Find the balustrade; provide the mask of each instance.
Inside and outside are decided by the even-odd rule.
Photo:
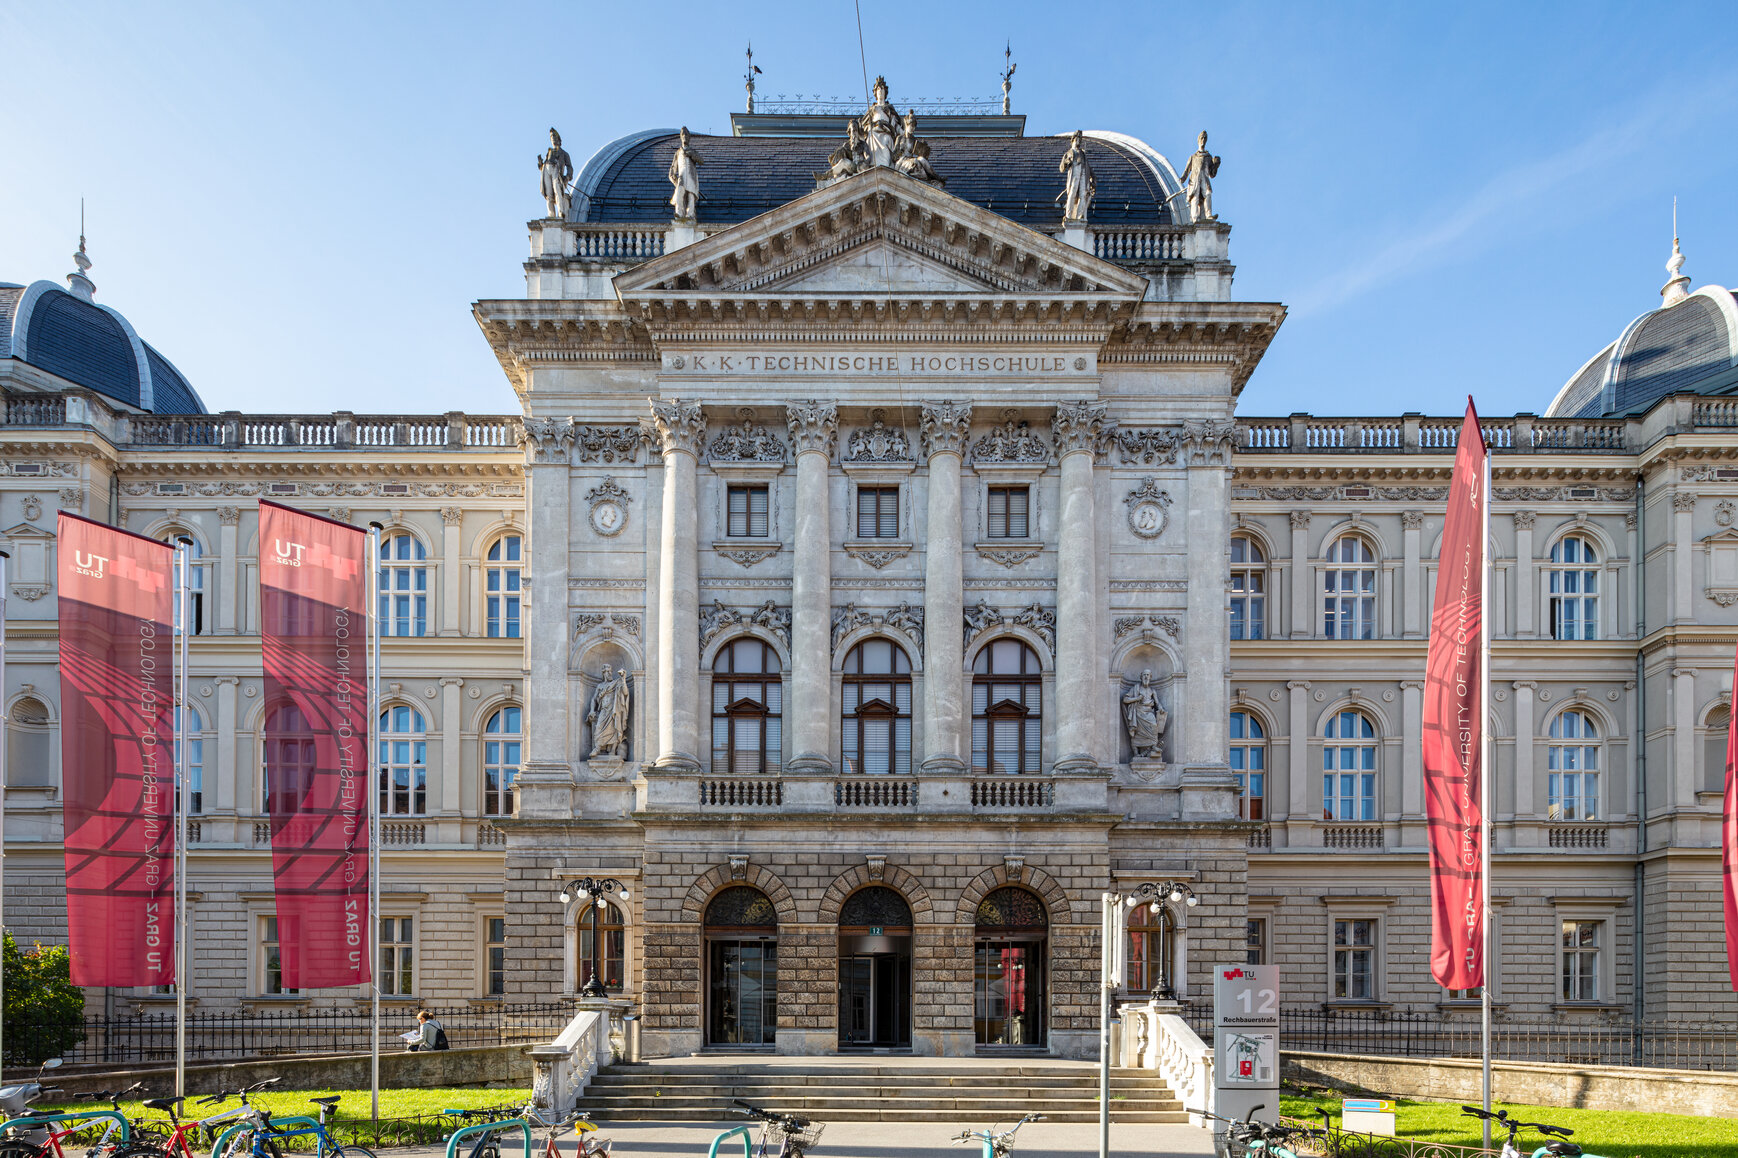
[[[565,227],[574,237],[573,258],[581,261],[638,263],[664,255],[667,226],[632,226],[571,223]]]
[[[841,808],[912,808],[916,806],[918,793],[916,783],[908,779],[877,778],[873,779],[856,778],[835,781],[835,804]]]
[[[1334,849],[1379,849],[1384,847],[1384,829],[1378,825],[1335,824],[1323,827],[1323,847]]]
[[[1116,261],[1174,261],[1183,259],[1183,230],[1114,230],[1095,232],[1094,237],[1094,255],[1102,259]]]
[[[1289,419],[1258,418],[1237,420],[1237,448],[1253,452],[1355,452],[1452,454],[1456,450],[1461,423],[1456,419],[1404,416],[1400,419],[1368,417],[1332,418],[1299,415]],[[1566,451],[1578,453],[1625,453],[1633,450],[1628,419],[1544,419],[1523,415],[1516,418],[1484,421],[1481,428],[1488,446],[1496,453],[1520,453]],[[1696,404],[1692,421],[1698,426],[1738,425],[1738,402]]]
[[[975,779],[971,786],[971,802],[974,809],[999,810],[1048,808],[1054,804],[1055,781],[1021,776],[998,776]]]
[[[729,778],[703,779],[698,783],[701,807],[760,808],[781,806],[783,802],[783,783],[776,779]]]
[[[1608,829],[1604,825],[1588,826],[1562,825],[1552,825],[1549,829],[1548,844],[1553,848],[1590,849],[1603,849],[1608,847],[1609,839]]]

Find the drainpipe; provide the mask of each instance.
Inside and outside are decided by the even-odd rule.
[[[1637,849],[1633,880],[1635,921],[1632,990],[1633,998],[1632,1063],[1640,1066],[1642,1058],[1642,1028],[1645,1010],[1644,993],[1646,935],[1645,930],[1645,865],[1643,857],[1647,851],[1647,746],[1645,659],[1640,643],[1645,638],[1645,582],[1646,552],[1644,479],[1638,478],[1636,486],[1637,553],[1636,566],[1636,636],[1638,643],[1636,658],[1636,750],[1635,767],[1637,810]]]

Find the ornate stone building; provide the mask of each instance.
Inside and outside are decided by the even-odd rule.
[[[1455,419],[1236,418],[1237,398],[1285,315],[1280,305],[1237,301],[1204,141],[1183,181],[1149,145],[1114,133],[1027,138],[1021,117],[894,118],[878,104],[862,117],[738,114],[730,138],[641,133],[604,147],[531,224],[526,297],[476,303],[476,318],[523,405],[519,417],[208,414],[171,365],[92,299],[88,277],[0,288],[0,523],[10,550],[6,921],[22,936],[60,937],[52,511],[61,504],[150,535],[191,534],[200,547],[191,693],[199,783],[192,869],[199,1001],[210,1007],[356,1000],[356,993],[285,994],[274,975],[252,499],[264,495],[344,519],[383,521],[385,903],[393,996],[428,1003],[572,996],[592,975],[643,1009],[649,1053],[727,1048],[1094,1052],[1099,892],[1165,880],[1188,882],[1201,903],[1139,910],[1131,989],[1205,997],[1215,963],[1277,961],[1292,1005],[1456,1006],[1429,982],[1419,736],[1420,679]],[[1666,300],[1577,375],[1546,417],[1491,418],[1495,490],[1499,997],[1507,1008],[1595,1016],[1638,1000],[1656,1017],[1706,1010],[1721,962],[1716,885],[1719,766],[1738,598],[1736,407],[1717,396],[1738,381],[1738,310],[1724,289],[1686,295],[1675,271]],[[629,890],[591,911],[560,896],[585,877],[613,877]],[[149,1006],[154,994],[91,995]],[[566,172],[557,139],[544,174]]]

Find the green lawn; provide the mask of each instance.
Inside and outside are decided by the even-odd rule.
[[[1610,1158],[1671,1158],[1692,1154],[1700,1158],[1738,1158],[1738,1120],[1658,1113],[1580,1110],[1495,1103],[1494,1109],[1507,1109],[1513,1117],[1567,1127],[1575,1132],[1572,1140],[1590,1153]],[[1395,1132],[1406,1139],[1477,1147],[1483,1141],[1480,1121],[1461,1112],[1460,1104],[1398,1100]],[[1340,1098],[1285,1095],[1281,1099],[1282,1113],[1293,1118],[1318,1122],[1317,1108],[1332,1109],[1335,1125],[1339,1123]],[[1547,1140],[1534,1131],[1522,1131],[1516,1144],[1529,1155]],[[1493,1135],[1493,1147],[1500,1147],[1500,1135]]]

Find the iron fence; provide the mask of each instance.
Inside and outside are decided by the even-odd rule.
[[[1492,1057],[1504,1061],[1731,1071],[1738,1070],[1738,1026],[1656,1020],[1637,1023],[1628,1016],[1614,1013],[1567,1010],[1552,1016],[1498,1013],[1493,1021]],[[1481,1024],[1477,1012],[1313,1009],[1282,1009],[1280,1020],[1280,1050],[1397,1057],[1474,1058],[1481,1057]],[[1211,1003],[1190,1002],[1180,1011],[1192,1029],[1205,1041],[1211,1041],[1213,1021]]]
[[[1329,1158],[1481,1158],[1501,1155],[1501,1150],[1421,1139],[1394,1137],[1347,1131],[1333,1125],[1324,1130],[1319,1123],[1281,1116],[1280,1124],[1300,1131],[1290,1141],[1290,1148],[1301,1156]]]
[[[371,1050],[372,1020],[366,1007],[190,1014],[187,1019],[187,1059],[192,1062],[305,1055],[361,1054]],[[6,1026],[7,1059],[60,1056],[69,1064],[131,1065],[174,1061],[177,1021],[171,1012],[122,1017],[86,1016],[81,1030],[69,1035],[68,1027],[9,1020]],[[446,1031],[451,1048],[533,1044],[550,1041],[571,1021],[574,1009],[566,1002],[431,1008]],[[414,1027],[412,1008],[382,1011],[381,1048],[389,1052],[406,1048],[399,1035]],[[70,1044],[68,1036],[83,1035]]]

